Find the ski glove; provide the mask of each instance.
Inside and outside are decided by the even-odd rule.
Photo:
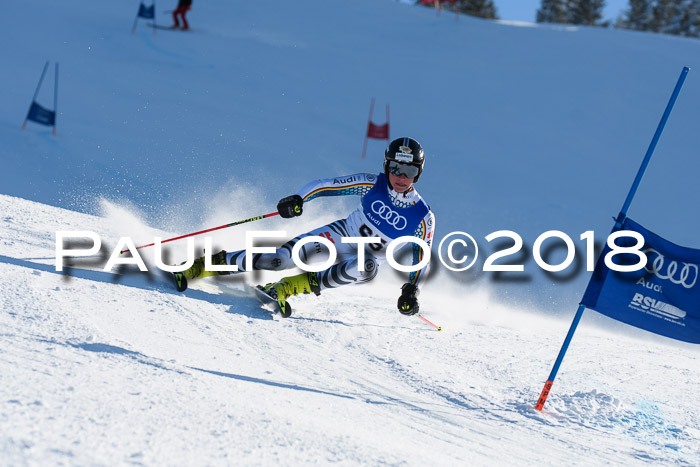
[[[302,210],[303,200],[300,196],[295,194],[284,198],[280,200],[277,206],[277,209],[281,217],[286,218],[290,218],[302,215]]]
[[[397,305],[400,312],[404,315],[413,315],[419,312],[419,306],[417,298],[420,291],[416,286],[410,283],[405,283],[402,287],[402,293],[398,300],[398,304]]]

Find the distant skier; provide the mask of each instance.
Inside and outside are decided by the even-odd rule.
[[[366,282],[376,277],[378,265],[386,260],[386,245],[392,240],[402,236],[416,236],[431,245],[435,226],[435,216],[412,185],[420,178],[424,165],[424,152],[420,143],[409,137],[394,139],[385,150],[384,172],[377,175],[366,173],[312,181],[299,190],[297,194],[281,199],[277,207],[282,218],[301,216],[303,203],[318,197],[353,195],[361,196],[361,204],[346,219],[342,219],[300,235],[281,246],[275,253],[254,254],[253,269],[273,270],[278,271],[294,267],[291,254],[294,246],[302,237],[321,236],[333,242],[338,255],[336,263],[328,269],[320,272],[308,272],[285,278],[260,288],[278,302],[284,316],[291,315],[291,308],[287,302],[288,297],[314,292],[317,296],[324,289]],[[418,313],[418,282],[427,272],[429,264],[420,270],[410,273],[409,282],[403,285],[398,304],[399,311],[406,316]],[[181,273],[175,273],[178,290],[185,291],[188,280],[226,273],[205,271],[203,257],[196,260],[193,266]],[[239,272],[245,272],[246,250],[230,253],[222,251],[212,256],[212,265],[237,265]],[[365,254],[364,271],[358,271],[357,244],[342,243],[342,237],[380,237],[381,243],[369,244]],[[306,262],[324,250],[318,242],[309,242],[300,249],[300,257]],[[422,249],[413,243],[413,265],[422,261]]]
[[[189,26],[186,18],[186,14],[191,8],[192,0],[179,0],[178,6],[172,13],[174,24],[170,27],[173,29],[179,28],[180,24],[178,20],[178,15],[180,15],[183,24],[182,26],[182,30],[188,30]]]

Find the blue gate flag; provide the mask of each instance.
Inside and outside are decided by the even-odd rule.
[[[139,9],[139,11],[137,16],[140,17],[147,19],[154,19],[155,17],[155,6],[154,4],[148,7],[147,7],[142,3],[141,2]]]
[[[32,102],[28,114],[27,119],[35,122],[41,124],[49,126],[54,126],[55,122],[56,112],[48,110],[35,102]]]
[[[612,231],[629,230],[637,232],[644,237],[644,245],[641,249],[647,257],[646,265],[637,272],[619,272],[610,270],[604,263],[604,257],[611,249],[606,245],[599,259],[584,295],[581,304],[611,318],[651,332],[682,341],[700,344],[700,281],[698,277],[700,268],[700,250],[678,246],[653,233],[627,217],[621,226]],[[633,256],[629,264],[637,263],[639,257],[626,253],[613,256],[612,261],[616,264],[624,264]],[[620,238],[615,241],[620,246],[633,246],[637,240],[630,238]]]

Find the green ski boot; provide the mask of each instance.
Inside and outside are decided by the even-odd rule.
[[[288,297],[304,294],[314,293],[316,295],[320,295],[320,289],[315,272],[310,272],[284,278],[277,282],[268,284],[263,287],[257,286],[273,299],[277,301],[282,316],[286,318],[290,317],[292,313],[291,305],[287,301]]]
[[[173,273],[176,287],[179,292],[182,292],[186,290],[188,286],[188,280],[195,279],[199,279],[210,276],[222,274],[228,274],[225,272],[209,271],[205,270],[205,257],[200,257],[194,261],[194,264],[189,268],[181,272]],[[223,250],[212,256],[212,265],[227,265],[226,260],[227,252]]]

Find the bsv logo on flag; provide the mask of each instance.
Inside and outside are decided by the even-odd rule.
[[[664,280],[668,280],[674,284],[681,285],[688,289],[694,287],[698,279],[699,271],[698,265],[690,263],[682,262],[682,266],[675,260],[669,261],[660,253],[652,248],[643,251],[648,257],[647,265],[645,267],[646,271],[653,274],[660,279]]]
[[[373,212],[383,219],[389,224],[394,227],[398,230],[402,230],[406,228],[407,224],[406,218],[402,216],[388,206],[380,200],[377,200],[372,203],[371,207]]]
[[[629,305],[629,307],[638,311],[648,312],[652,314],[659,315],[676,320],[685,318],[687,314],[684,310],[665,302],[637,293],[636,292]]]

